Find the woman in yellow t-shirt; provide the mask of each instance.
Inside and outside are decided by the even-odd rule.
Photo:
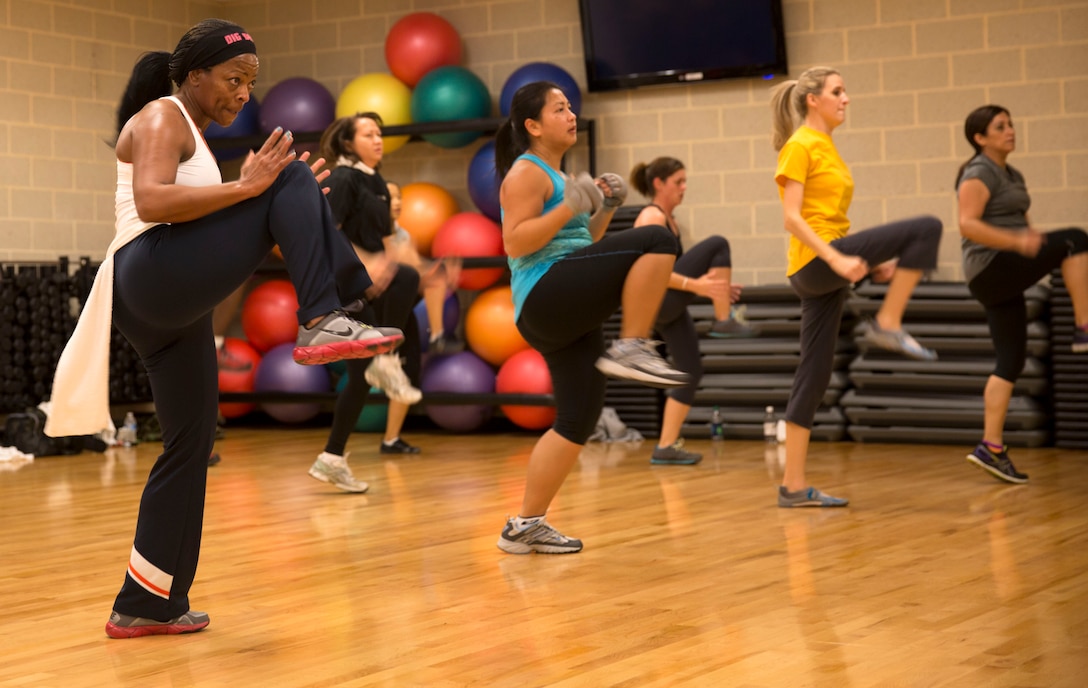
[[[921,216],[891,223],[847,236],[850,225],[847,215],[853,192],[853,178],[832,142],[831,132],[843,122],[849,100],[841,74],[829,67],[815,67],[773,88],[771,104],[774,117],[774,147],[780,152],[775,177],[783,207],[785,227],[790,234],[787,277],[802,301],[801,354],[786,412],[786,465],[778,499],[779,507],[844,507],[849,500],[832,497],[806,484],[805,467],[813,420],[831,377],[843,308],[852,284],[871,274],[875,281],[891,281],[882,305],[864,335],[869,344],[920,360],[936,360],[936,353],[923,347],[902,329],[902,317],[910,296],[925,271],[935,268],[942,224],[933,216]]]

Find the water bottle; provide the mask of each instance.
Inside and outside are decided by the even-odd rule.
[[[710,434],[712,440],[719,441],[724,439],[724,433],[722,417],[718,406],[714,406],[712,412],[710,422]]]
[[[765,410],[765,414],[763,422],[763,435],[766,443],[777,444],[777,423],[773,406],[767,406]]]
[[[133,412],[129,411],[125,416],[122,428],[118,431],[117,436],[119,443],[125,447],[131,447],[137,444],[137,424]]]

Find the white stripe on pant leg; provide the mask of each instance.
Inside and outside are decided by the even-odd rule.
[[[148,561],[138,552],[134,546],[131,552],[128,570],[130,576],[142,587],[152,594],[168,600],[172,584],[173,576],[156,567]]]

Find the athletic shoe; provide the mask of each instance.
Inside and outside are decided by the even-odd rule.
[[[915,339],[904,330],[891,331],[882,329],[875,320],[869,322],[864,334],[865,341],[877,347],[893,352],[901,354],[909,358],[922,361],[935,361],[938,357],[935,351],[921,346]]]
[[[1088,353],[1088,328],[1081,328],[1079,327],[1074,329],[1074,332],[1072,346],[1072,351],[1075,353]]]
[[[419,447],[411,445],[398,437],[391,445],[384,442],[380,442],[380,454],[417,454],[422,452]]]
[[[238,373],[250,371],[253,367],[253,363],[247,360],[241,359],[235,356],[224,346],[217,349],[217,367],[220,372],[227,372]]]
[[[994,453],[985,443],[980,443],[966,458],[970,462],[985,470],[998,479],[1015,484],[1022,484],[1028,482],[1028,476],[1017,471],[1007,454],[1005,446],[1000,452]]]
[[[332,455],[322,451],[309,470],[309,475],[320,481],[332,484],[343,491],[355,493],[363,493],[367,491],[369,486],[366,482],[356,479],[347,465],[340,465],[330,462]]]
[[[464,349],[464,343],[458,339],[452,334],[448,333],[444,333],[428,341],[428,352],[443,355],[457,353]]]
[[[152,635],[172,635],[198,632],[208,626],[210,621],[208,613],[191,611],[168,621],[160,621],[126,615],[113,611],[105,627],[105,632],[110,638],[119,639],[124,639]]]
[[[533,552],[552,554],[577,553],[583,548],[582,541],[564,536],[551,526],[543,519],[519,532],[514,529],[514,518],[510,518],[496,545],[503,551],[513,554],[527,554]]]
[[[725,320],[716,320],[712,325],[708,332],[708,336],[714,338],[747,338],[756,336],[760,333],[758,329],[741,322],[733,317]]]
[[[780,486],[778,494],[778,507],[783,508],[814,507],[843,507],[848,505],[849,499],[838,498],[825,494],[813,487],[809,487],[803,490],[795,492],[788,491],[784,486]]]
[[[678,439],[675,443],[666,447],[656,446],[652,454],[651,463],[659,465],[694,465],[699,463],[702,458],[702,454],[694,452],[690,452],[683,449],[683,439]]]
[[[208,467],[213,466],[219,464],[221,461],[221,457],[219,453],[211,453],[208,460]]]
[[[293,356],[297,363],[308,365],[317,365],[350,358],[366,358],[390,352],[403,342],[403,333],[399,329],[387,327],[374,327],[357,321],[343,311],[333,311],[310,329],[300,325]]]
[[[401,359],[397,354],[382,354],[374,357],[365,372],[365,379],[367,383],[384,391],[386,395],[390,400],[410,405],[417,403],[422,399],[422,392],[411,384],[410,380],[403,371]]]
[[[603,374],[616,378],[637,381],[652,387],[667,388],[684,386],[691,378],[687,373],[671,368],[656,350],[657,342],[641,338],[616,339],[609,348],[596,362],[596,366]]]

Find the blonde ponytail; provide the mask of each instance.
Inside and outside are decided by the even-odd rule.
[[[829,67],[813,67],[803,72],[796,80],[785,81],[772,88],[771,95],[772,123],[772,143],[776,151],[781,149],[807,115],[807,95],[811,94],[818,95],[822,92],[828,76],[840,74],[837,70]]]

